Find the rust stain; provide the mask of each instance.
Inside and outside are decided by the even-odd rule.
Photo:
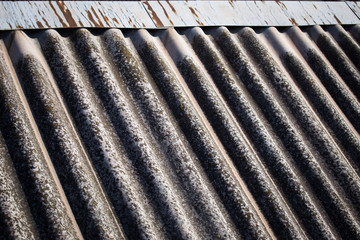
[[[137,27],[132,21],[130,17],[128,23],[134,27],[136,28]]]
[[[142,25],[145,29],[146,27],[146,26],[143,22]]]
[[[86,10],[88,17],[89,20],[93,23],[95,27],[101,27],[94,19],[90,11],[88,10]]]
[[[174,25],[169,16],[164,7],[159,0],[158,1],[159,4],[163,10],[164,13],[169,21],[171,25]]]
[[[291,18],[289,19],[292,24],[297,26],[298,25],[294,18]]]
[[[166,1],[174,13],[177,15],[176,9],[172,6],[169,0],[166,0]]]
[[[201,21],[197,20],[200,18],[199,17],[196,13],[195,11],[196,10],[199,11],[195,8],[195,10],[192,8],[193,7],[189,7],[190,10],[193,15],[197,17],[195,18],[198,18],[196,21],[199,25],[204,25]]]
[[[316,10],[317,8],[315,4],[314,3],[313,5]]]
[[[47,21],[43,16],[42,19],[45,23],[45,24],[47,27],[51,28],[51,27]]]
[[[234,7],[234,5],[233,0],[229,0],[229,4],[230,4],[233,9]]]
[[[100,13],[102,17],[108,26],[110,27],[109,21],[108,17],[103,14],[101,10],[99,10]]]
[[[275,0],[276,3],[283,9],[287,9],[287,8],[284,3],[278,0]]]
[[[205,25],[203,23],[197,20],[196,21],[197,23],[202,26],[203,25]]]
[[[163,23],[161,21],[154,10],[152,8],[148,2],[143,2],[147,7],[150,12],[151,15],[153,20],[154,20],[157,27],[164,27]]]
[[[83,22],[82,24],[81,20],[79,20],[79,23],[81,27],[84,27]]]
[[[12,25],[9,23],[8,23],[10,27],[10,29],[13,29]]]
[[[72,16],[72,15],[68,8],[67,10],[64,2],[65,1],[56,1],[57,4],[59,8],[63,14],[70,27],[76,27],[77,25],[77,24]]]
[[[192,7],[189,7],[190,10],[192,14],[196,16],[198,18],[199,18],[195,11]]]
[[[303,18],[308,25],[309,23],[306,18]]]
[[[116,18],[112,18],[112,19],[115,23],[119,24],[119,23]]]
[[[104,25],[101,21],[99,17],[93,7],[91,7],[91,9],[98,21],[100,26],[103,27],[104,27]]]
[[[51,0],[50,2],[49,0],[49,4],[52,9],[53,10],[55,14],[58,18],[60,22],[63,26],[63,27],[67,27],[67,26],[63,20],[58,14],[56,10],[52,4]]]
[[[337,17],[334,13],[334,17],[338,23],[339,24],[341,25],[342,23]]]
[[[44,27],[40,21],[36,21],[37,26],[40,28],[44,28]]]
[[[23,27],[19,25],[16,25],[16,28],[21,29],[23,29]]]

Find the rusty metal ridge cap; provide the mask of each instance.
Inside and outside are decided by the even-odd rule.
[[[108,1],[18,1],[2,1],[0,5],[0,30],[31,29],[64,28],[133,28],[137,29],[142,28],[150,29],[157,28],[205,26],[291,26],[347,24],[360,24],[360,2],[328,2],[308,1],[304,2],[298,1],[180,1],[171,2],[167,1],[120,2]]]

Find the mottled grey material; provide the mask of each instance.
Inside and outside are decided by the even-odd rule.
[[[145,43],[140,53],[146,64],[156,83],[177,119],[179,124],[191,145],[194,151],[197,155],[204,169],[222,200],[229,213],[245,238],[264,238],[267,236],[262,225],[258,223],[257,217],[247,199],[244,198],[243,190],[239,187],[227,166],[226,162],[221,155],[214,142],[206,132],[205,128],[185,94],[183,89],[177,82],[176,78],[167,65],[162,59],[157,51],[155,46],[151,43]]]
[[[357,82],[359,77],[360,26],[337,26],[328,27],[254,28],[173,28],[162,30],[76,29],[2,33],[0,39],[0,239],[258,239],[360,239],[360,107]]]
[[[89,161],[87,154],[78,138],[77,134],[66,114],[66,109],[61,107],[61,103],[56,94],[54,88],[51,84],[44,68],[36,58],[32,56],[26,55],[18,65],[18,70],[25,94],[32,110],[36,121],[47,148],[65,192],[72,210],[84,237],[90,237],[106,239],[123,238],[123,234],[121,229],[117,222],[117,218],[113,215],[111,206],[109,204],[107,198]]]
[[[3,138],[0,131],[0,204],[0,239],[37,239],[39,238],[35,223],[30,212],[30,210],[18,179],[9,154]]]
[[[19,93],[16,88],[16,80],[11,73],[11,69],[5,61],[4,51],[0,50],[0,128],[6,143],[17,174],[20,181],[30,208],[31,213],[36,224],[41,238],[64,239],[81,239],[77,232],[77,226],[71,221],[72,213],[67,210],[66,206],[67,202],[61,195],[62,191],[56,183],[56,176],[51,171],[52,167],[47,160],[47,152],[43,152],[41,145],[41,139],[37,138],[37,130],[31,123],[31,116],[27,109],[26,103],[21,100]]]

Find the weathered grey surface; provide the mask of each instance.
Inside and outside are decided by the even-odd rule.
[[[338,25],[329,27],[251,28],[199,28],[131,31],[115,29],[91,31],[86,29],[60,31],[16,32],[4,33],[1,38],[0,65],[0,215],[1,238],[56,239],[231,239],[360,239],[360,86],[360,26],[344,27]]]

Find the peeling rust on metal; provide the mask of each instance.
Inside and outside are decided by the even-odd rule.
[[[43,16],[42,19],[45,23],[45,24],[48,28],[52,28],[51,27],[47,21]]]
[[[112,19],[115,23],[119,24],[118,20],[116,18],[112,18]]]
[[[78,26],[74,19],[73,18],[70,10],[66,8],[64,1],[56,1],[56,3],[63,14],[66,20],[70,27],[74,27]]]
[[[111,26],[109,22],[109,20],[107,16],[103,14],[103,13],[99,8],[99,12],[107,25],[110,27]]]
[[[236,8],[234,6],[233,0],[229,0],[229,4],[230,4],[232,8]]]
[[[278,0],[275,0],[275,1],[281,8],[285,10],[286,9],[287,9],[286,5],[282,2]]]
[[[134,27],[135,29],[136,27],[136,26],[132,21],[130,17],[128,23]]]
[[[198,19],[199,17],[196,13],[194,9],[191,7],[189,7],[190,10],[192,14],[196,16]]]
[[[95,16],[98,20],[99,24],[99,26],[104,27],[104,25],[101,21],[99,17],[93,7],[91,7],[91,11],[93,12]]]
[[[166,0],[166,1],[170,7],[173,12],[177,15],[177,11],[176,10],[172,5],[169,0]]]
[[[53,6],[51,1],[49,1],[49,4],[50,6],[53,10],[55,14],[58,18],[60,22],[63,26],[63,27],[67,27],[67,26],[63,20],[59,15],[56,10],[54,6]]]
[[[147,6],[147,7],[150,12],[151,16],[154,21],[156,26],[159,27],[164,27],[164,25],[161,21],[159,17],[158,17],[156,13],[153,9],[148,2],[143,2],[143,4]]]
[[[81,27],[84,27],[84,25],[81,21],[80,19],[79,22],[79,23]]]
[[[89,10],[86,10],[89,20],[93,23],[91,24],[94,24],[95,27],[101,27],[103,26],[99,25],[100,24],[96,22],[91,13]]]
[[[40,21],[36,21],[37,26],[40,28],[44,28],[44,27]]]
[[[197,10],[195,7],[195,9],[191,7],[189,7],[190,10],[193,15],[197,18],[196,21],[199,25],[203,26],[204,24],[199,20],[199,16],[197,15],[195,10]]]
[[[303,18],[306,23],[309,24],[308,20],[305,18]]]
[[[297,26],[298,25],[294,18],[290,18],[289,20],[292,24]]]
[[[162,2],[158,0],[149,2],[114,2],[110,1],[89,3],[80,1],[58,1],[40,2],[36,4],[33,1],[31,7],[28,2],[21,1],[17,2],[7,1],[6,4],[0,1],[0,13],[7,12],[0,17],[0,29],[5,30],[17,29],[18,25],[26,29],[49,28],[88,27],[159,28],[167,27],[204,26],[287,26],[298,25],[298,26],[322,24],[328,25],[339,24],[360,24],[360,5],[355,2],[306,2],[283,1],[279,0],[258,2],[254,1],[238,1],[232,0],[224,1],[192,2],[171,2],[167,0]],[[42,28],[37,22],[41,23]]]
[[[172,25],[174,25],[169,16],[164,7],[161,3],[162,2],[158,1],[159,4],[163,10],[164,13],[167,18],[171,24]]]
[[[203,23],[197,20],[196,21],[197,23],[202,26],[205,25]]]
[[[342,23],[336,15],[335,14],[333,15],[336,20],[339,24],[343,24]]]

